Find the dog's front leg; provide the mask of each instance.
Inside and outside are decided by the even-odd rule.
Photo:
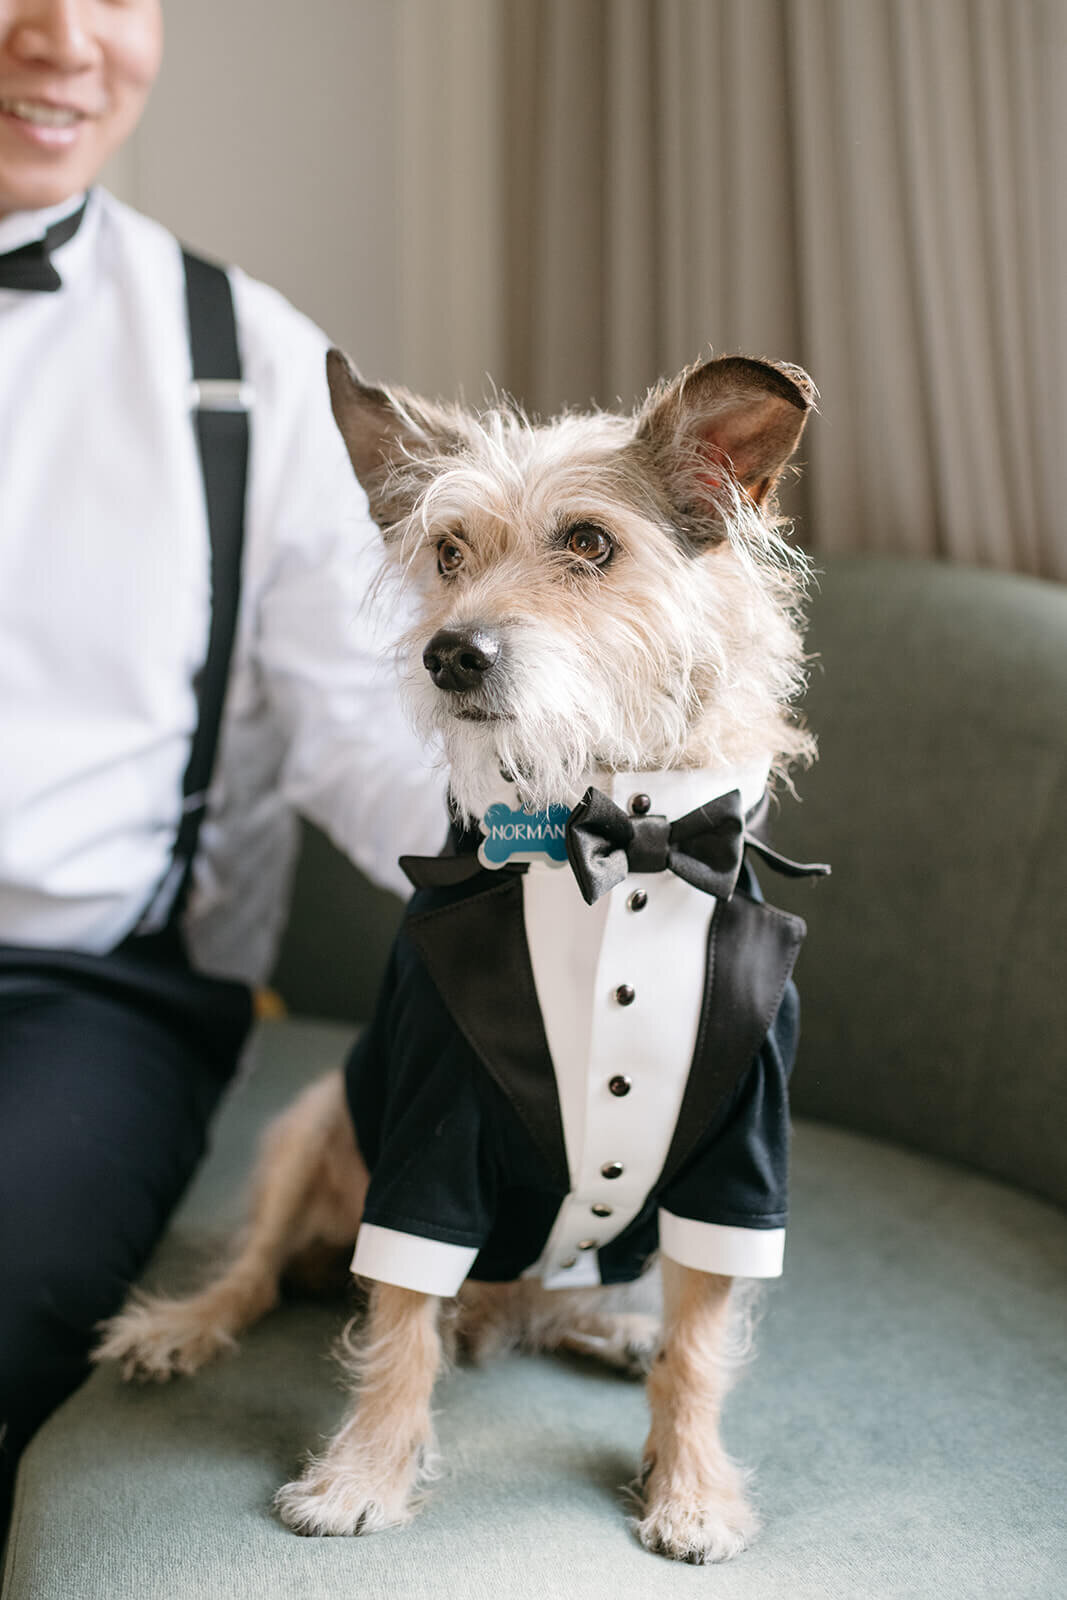
[[[692,1564],[725,1560],[743,1549],[757,1531],[758,1522],[744,1495],[745,1474],[726,1456],[718,1436],[721,1405],[730,1380],[729,1299],[732,1279],[695,1271],[663,1258],[664,1343],[647,1380],[652,1420],[644,1462],[645,1515],[635,1525],[641,1541],[649,1549]]]
[[[370,1533],[409,1520],[420,1475],[427,1475],[432,1447],[431,1396],[441,1359],[438,1298],[380,1283],[374,1290],[361,1348],[354,1362],[358,1386],[353,1409],[322,1455],[311,1458],[301,1478],[281,1488],[274,1503],[283,1520],[298,1533],[313,1535]]]

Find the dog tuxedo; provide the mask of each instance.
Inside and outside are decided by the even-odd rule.
[[[753,846],[784,871],[810,872],[773,854],[744,827],[765,794],[766,766],[740,773],[696,771],[601,775],[580,806],[526,818],[510,796],[486,812],[485,837],[458,835],[452,855],[403,863],[417,887],[396,942],[376,1015],[346,1066],[348,1100],[360,1148],[372,1175],[352,1266],[361,1275],[433,1294],[453,1295],[466,1277],[505,1282],[529,1274],[553,1289],[625,1282],[639,1276],[657,1247],[684,1265],[726,1275],[772,1277],[781,1272],[786,1212],[789,1077],[797,1044],[798,1000],[789,975],[805,931],[803,921],[765,904],[746,854]]]

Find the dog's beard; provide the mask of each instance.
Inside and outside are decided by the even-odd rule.
[[[418,731],[441,746],[456,806],[468,817],[478,817],[492,798],[499,798],[502,772],[515,783],[519,800],[526,809],[539,810],[558,803],[573,808],[597,770],[638,770],[675,765],[688,737],[687,696],[682,681],[673,693],[627,676],[618,663],[556,635],[520,627],[507,633],[504,665],[472,700],[437,690],[422,667],[413,662],[406,679],[407,695]]]
[[[584,746],[573,742],[573,724],[565,730],[572,743],[571,748],[539,743],[509,724],[471,724],[453,719],[441,732],[444,752],[449,767],[450,787],[457,807],[468,817],[480,816],[494,795],[499,798],[502,778],[514,783],[519,802],[527,811],[539,811],[558,804],[573,808],[588,783],[593,762]],[[555,736],[546,731],[546,741]]]

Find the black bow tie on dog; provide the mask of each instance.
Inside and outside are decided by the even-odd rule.
[[[735,790],[703,805],[671,824],[665,816],[629,816],[599,790],[589,787],[566,823],[566,843],[569,862],[583,897],[590,905],[629,874],[669,870],[703,892],[727,900],[734,892],[746,847],[756,850],[771,868],[793,878],[828,874],[831,867],[822,863],[796,863],[773,850],[754,834],[766,815],[770,801],[766,793],[746,818],[739,791]],[[486,871],[477,854],[480,837],[477,828],[454,834],[448,852],[438,857],[400,857],[400,866],[416,888],[444,888],[458,885]],[[524,863],[502,869],[524,872]]]
[[[86,201],[80,208],[48,229],[44,237],[21,246],[0,256],[0,288],[24,291],[54,292],[60,289],[62,281],[50,258],[51,252],[70,240],[78,230],[85,212]]]
[[[734,892],[746,847],[756,850],[772,869],[794,877],[829,874],[829,866],[822,863],[797,864],[772,849],[751,832],[767,812],[767,795],[746,819],[737,789],[700,806],[672,823],[663,815],[630,816],[602,792],[590,786],[566,823],[567,856],[583,897],[589,905],[623,881],[628,874],[670,871],[697,889],[721,899],[729,899]]]

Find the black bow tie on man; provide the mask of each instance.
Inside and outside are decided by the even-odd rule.
[[[51,260],[51,252],[70,240],[77,231],[84,216],[86,201],[80,208],[48,229],[43,238],[25,244],[0,256],[0,288],[31,292],[55,292],[61,288],[62,280]]]
[[[750,830],[766,811],[766,796],[749,819],[744,816],[740,791],[734,790],[700,806],[672,823],[663,815],[629,815],[598,789],[589,787],[565,825],[568,859],[583,897],[589,905],[624,880],[628,873],[647,873],[668,870],[697,889],[726,901],[734,892],[746,847],[754,849],[773,869],[795,877],[829,874],[826,863],[795,863],[769,847]]]
[[[777,853],[754,834],[767,810],[767,795],[746,819],[739,790],[734,790],[699,807],[672,823],[660,815],[630,816],[602,792],[590,786],[566,823],[567,857],[584,899],[590,905],[629,874],[668,870],[705,893],[727,900],[734,892],[746,847],[754,849],[775,870],[794,877],[828,875],[830,867],[821,863],[798,864]],[[447,888],[469,880],[485,870],[478,856],[476,829],[453,841],[452,852],[436,857],[400,857],[400,865],[416,888]]]

